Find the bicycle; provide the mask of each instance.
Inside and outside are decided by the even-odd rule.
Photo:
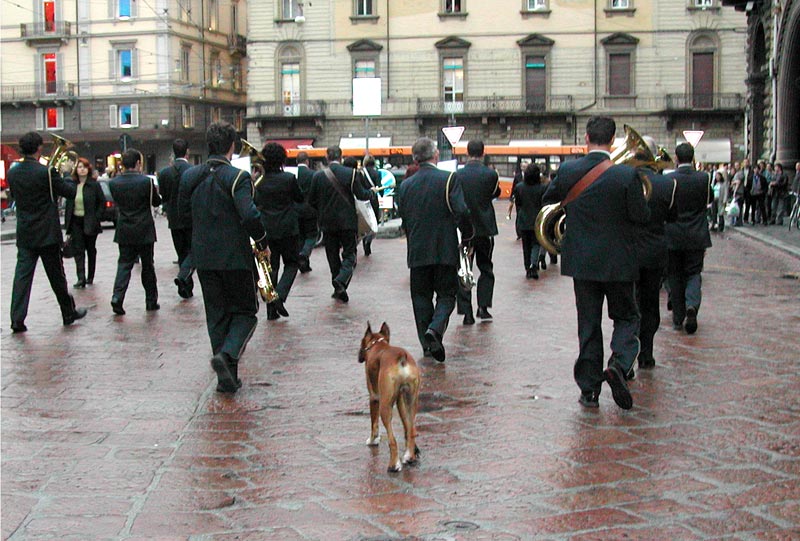
[[[790,193],[789,197],[794,199],[794,202],[792,206],[792,209],[789,215],[788,223],[789,231],[793,226],[799,230],[800,230],[800,194],[794,193]]]

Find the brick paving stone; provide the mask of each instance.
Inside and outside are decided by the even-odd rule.
[[[16,252],[13,241],[0,244],[0,427],[2,439],[2,538],[11,541],[38,539],[211,540],[573,540],[656,539],[753,541],[800,538],[800,398],[796,391],[800,385],[800,258],[734,230],[715,237],[706,259],[699,331],[691,336],[672,330],[662,296],[663,324],[655,340],[656,369],[640,372],[631,384],[634,409],[619,411],[605,386],[596,411],[581,409],[572,375],[577,343],[572,283],[553,265],[536,281],[525,280],[512,224],[500,219],[496,242],[494,320],[465,327],[455,314],[444,340],[449,359],[443,364],[421,357],[411,312],[404,238],[378,239],[369,258],[359,258],[347,306],[330,299],[330,279],[322,250],[313,252],[312,273],[299,275],[286,306],[292,316],[269,323],[261,310],[258,326],[239,367],[244,386],[234,397],[216,394],[199,284],[194,299],[180,300],[171,281],[177,269],[165,220],[157,219],[156,265],[161,311],[145,312],[144,295],[135,269],[123,317],[114,317],[109,305],[117,254],[111,229],[99,237],[97,283],[74,293],[78,305],[91,308],[86,318],[65,329],[41,267],[35,276],[27,334],[9,333],[8,309]],[[421,366],[423,384],[417,426],[420,464],[389,475],[386,437],[376,449],[364,445],[369,432],[368,399],[356,351],[368,320],[375,326],[389,322],[393,343],[407,348]],[[74,263],[65,262],[69,282],[73,281]],[[602,328],[607,342],[612,325],[606,320]],[[402,449],[400,420],[393,419]]]

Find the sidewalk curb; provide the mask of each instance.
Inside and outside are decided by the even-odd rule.
[[[756,231],[742,227],[730,227],[730,230],[759,241],[782,251],[795,257],[800,258],[800,248],[791,245],[782,241],[775,239]]]

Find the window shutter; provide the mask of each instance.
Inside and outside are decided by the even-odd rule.
[[[139,77],[139,72],[138,61],[139,57],[137,48],[133,48],[131,51],[131,76],[135,79]]]
[[[44,130],[44,114],[45,110],[42,108],[36,108],[35,111],[36,131],[40,131]]]
[[[118,110],[117,105],[109,105],[109,126],[112,128],[118,128]]]
[[[108,0],[108,15],[109,19],[115,19],[117,14],[116,12],[117,4],[117,0]]]
[[[137,17],[138,15],[138,1],[136,0],[131,0],[130,4],[131,18]]]
[[[56,77],[57,89],[57,93],[66,92],[66,88],[64,72],[64,54],[59,52],[56,56],[57,67]]]
[[[33,65],[35,66],[34,73],[34,79],[35,87],[37,94],[43,90],[42,82],[43,60],[43,56],[40,54],[34,54]]]
[[[116,69],[116,54],[118,53],[113,49],[108,51],[109,67],[109,80],[113,82],[118,79]]]
[[[609,94],[614,95],[631,95],[631,66],[630,64],[631,58],[630,54],[613,54],[609,55]]]
[[[57,110],[57,120],[58,126],[61,130],[65,128],[64,123],[64,114],[63,107],[58,107]]]
[[[139,113],[138,104],[131,104],[131,126],[134,127],[138,127],[139,125]]]

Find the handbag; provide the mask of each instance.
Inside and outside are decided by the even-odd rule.
[[[358,199],[353,195],[354,206],[358,221],[357,232],[357,236],[359,240],[368,235],[377,233],[378,229],[377,219],[369,199],[364,201]],[[339,194],[346,199],[346,197],[342,189],[330,168],[324,168],[324,172]],[[354,169],[351,181],[351,193],[354,184],[356,171]]]
[[[61,253],[62,257],[67,259],[75,257],[76,253],[75,245],[71,233],[65,237],[66,238],[62,245],[61,249]]]

